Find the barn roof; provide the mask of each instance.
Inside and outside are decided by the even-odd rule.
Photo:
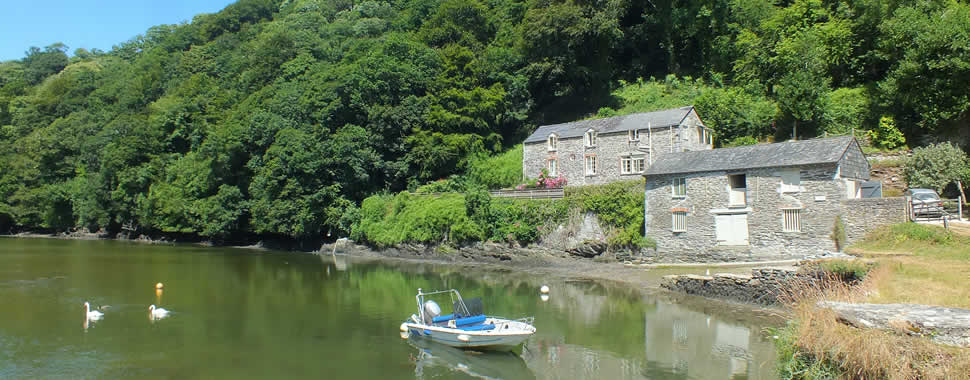
[[[601,134],[623,132],[635,129],[662,128],[679,125],[689,114],[694,109],[693,105],[683,107],[651,112],[597,119],[586,120],[550,125],[540,126],[526,139],[524,143],[544,142],[554,132],[560,139],[583,136],[587,130],[592,129]]]
[[[719,171],[741,170],[754,168],[798,166],[839,162],[851,144],[858,144],[854,137],[848,136],[783,142],[781,143],[763,144],[708,150],[664,154],[645,171],[644,176],[649,176]]]

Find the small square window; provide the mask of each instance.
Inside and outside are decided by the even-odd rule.
[[[801,228],[800,213],[801,209],[783,209],[783,232],[800,232]]]
[[[551,151],[556,151],[558,146],[558,138],[559,137],[554,134],[548,137],[548,150]]]
[[[639,135],[639,130],[635,129],[629,131],[629,141],[638,141],[640,140]]]
[[[687,211],[673,211],[672,214],[672,232],[687,232]]]
[[[686,177],[678,177],[673,179],[672,184],[672,196],[676,198],[681,198],[686,197]]]

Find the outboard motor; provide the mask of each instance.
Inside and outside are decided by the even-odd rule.
[[[437,317],[441,315],[441,308],[437,303],[432,300],[429,300],[424,303],[423,307],[424,311],[424,318],[429,324],[433,319],[433,318]]]

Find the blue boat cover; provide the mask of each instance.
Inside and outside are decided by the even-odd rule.
[[[486,319],[485,315],[479,315],[477,316],[469,317],[456,319],[456,326],[461,327],[461,326],[472,325],[476,324],[483,323]]]
[[[435,316],[432,320],[433,323],[441,323],[455,318],[455,314],[447,314],[449,315],[444,315],[436,317]]]
[[[460,327],[461,330],[468,331],[476,331],[491,330],[495,328],[495,324],[478,324],[480,325],[466,326]]]

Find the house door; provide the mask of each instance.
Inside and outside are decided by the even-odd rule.
[[[716,238],[719,244],[728,245],[748,245],[748,236],[747,213],[740,213],[738,214],[725,214],[715,215]]]

